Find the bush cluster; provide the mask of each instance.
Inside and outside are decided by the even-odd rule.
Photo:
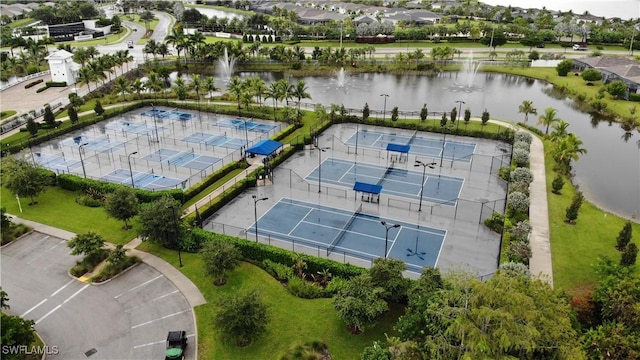
[[[25,89],[28,89],[38,84],[43,82],[44,81],[43,79],[39,79],[32,82],[31,82],[24,86]]]

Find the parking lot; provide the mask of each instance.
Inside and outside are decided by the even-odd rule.
[[[34,232],[2,248],[1,256],[2,288],[8,293],[10,309],[6,312],[36,321],[35,327],[51,350],[55,346],[58,351],[48,355],[47,359],[160,359],[164,357],[166,333],[171,330],[186,330],[190,344],[187,348],[186,359],[195,359],[195,328],[193,311],[182,293],[162,273],[143,263],[109,282],[101,285],[85,284],[68,275],[68,270],[80,257],[70,255],[65,239]]]

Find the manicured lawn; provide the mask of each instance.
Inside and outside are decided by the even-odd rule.
[[[0,112],[0,120],[2,120],[11,116],[17,113],[16,112],[15,110],[5,110]]]
[[[77,41],[61,42],[56,44],[69,44],[76,47],[84,47],[100,45],[116,43],[118,42],[131,33],[127,30],[124,30],[119,33],[107,35],[106,43],[104,38],[99,38],[91,40],[81,41]]]
[[[551,192],[551,184],[555,175],[553,171],[553,160],[550,154],[551,143],[545,140],[545,161],[548,198],[549,219],[554,287],[565,290],[570,294],[585,288],[594,287],[599,280],[593,266],[596,264],[600,255],[607,256],[616,262],[620,261],[620,253],[615,249],[616,237],[624,225],[625,220],[597,208],[591,203],[584,201],[580,209],[578,218],[575,225],[569,225],[564,222],[566,209],[569,205],[576,189],[567,181],[563,187],[561,195],[556,195]],[[637,245],[640,241],[640,224],[633,222],[633,240]]]
[[[36,19],[32,18],[23,18],[25,19],[20,19],[12,22],[7,25],[9,28],[14,29],[20,27],[25,26],[37,21]]]
[[[103,236],[109,242],[116,244],[125,244],[137,236],[134,229],[126,231],[122,230],[123,222],[108,217],[103,207],[93,208],[80,205],[75,202],[75,193],[56,187],[48,187],[41,195],[36,198],[37,204],[33,206],[29,206],[30,198],[20,198],[23,212],[20,212],[18,203],[14,194],[4,187],[1,187],[1,206],[6,208],[8,213],[13,214],[21,218],[34,221],[76,233],[84,233],[93,231]]]
[[[203,294],[208,303],[195,309],[198,332],[198,348],[199,358],[206,359],[279,359],[290,347],[310,341],[319,340],[326,342],[334,359],[358,359],[364,347],[371,346],[374,340],[385,340],[385,333],[391,336],[398,336],[393,329],[396,319],[403,311],[402,307],[396,306],[382,318],[377,326],[366,330],[363,334],[353,335],[348,332],[345,325],[337,316],[330,299],[316,299],[310,300],[298,298],[290,294],[282,285],[261,269],[249,263],[243,263],[235,270],[229,274],[227,284],[221,287],[214,286],[212,280],[203,272],[203,264],[198,254],[182,253],[184,267],[178,268],[193,281]],[[268,306],[271,319],[266,334],[249,346],[240,348],[231,343],[223,341],[220,333],[211,322],[217,310],[216,304],[226,296],[254,289],[258,290]],[[141,250],[150,252],[177,266],[178,259],[176,253],[154,244],[146,242],[137,247]]]
[[[217,181],[213,184],[206,188],[200,193],[188,201],[183,205],[183,210],[194,204],[201,199],[207,196],[216,189],[220,187],[240,173],[244,171],[243,169],[237,169],[232,171],[224,177]]]

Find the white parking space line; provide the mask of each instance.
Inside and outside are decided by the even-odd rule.
[[[114,297],[116,299],[128,293],[146,285],[164,276],[164,275],[161,274],[152,279],[147,281],[128,290]]]
[[[171,295],[179,293],[179,290],[174,290],[174,291],[164,295],[158,297],[151,300],[151,302],[157,301],[167,297]],[[143,304],[141,305],[135,306],[125,310],[125,312],[130,312],[135,309],[148,306],[147,304]]]
[[[131,329],[133,329],[150,324],[157,321],[161,320],[178,315],[191,311],[191,309],[187,309],[179,312],[174,313],[152,320],[136,325],[132,326]]]
[[[47,301],[47,299],[43,299],[43,300],[31,308],[21,315],[21,317],[24,317],[32,311],[36,309],[38,307]]]
[[[76,292],[66,299],[59,305],[47,313],[35,322],[35,325],[39,323],[50,315],[57,310],[63,305],[72,299],[85,289],[90,286],[90,284],[86,284],[85,286],[76,291]]]
[[[69,285],[75,281],[75,280],[71,279],[73,280],[71,280],[60,288],[50,295],[50,297],[52,297],[54,296],[64,289]]]
[[[26,263],[29,264],[33,263],[37,259],[42,256],[46,254],[50,251],[54,249],[58,246],[67,242],[64,240],[62,240],[52,247],[41,252],[35,256],[29,261]]]
[[[33,244],[33,246],[29,246],[25,249],[21,251],[13,257],[19,258],[17,257],[21,257],[24,254],[30,251],[32,251],[33,248],[38,246],[39,244],[43,242],[51,236],[46,235],[48,236],[46,236],[39,240],[37,240],[36,244]]]
[[[139,345],[133,346],[133,349],[136,349],[149,346],[166,343],[166,340],[159,340],[161,341],[157,341]],[[187,338],[191,338],[195,337],[195,334],[191,334],[186,336]]]

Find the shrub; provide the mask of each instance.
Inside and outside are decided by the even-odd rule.
[[[528,168],[518,167],[513,171],[511,172],[510,177],[511,181],[518,182],[523,182],[527,184],[530,184],[533,180],[533,176],[532,172]]]
[[[516,262],[508,262],[500,265],[499,269],[505,271],[515,273],[521,275],[526,278],[530,278],[531,275],[530,270],[528,266],[522,263]]]
[[[275,262],[268,259],[264,259],[262,263],[263,268],[270,274],[275,278],[280,281],[288,281],[293,275],[293,270],[290,266],[286,266]]]
[[[516,242],[522,242],[529,243],[529,236],[531,232],[532,228],[528,220],[524,220],[517,223],[511,230],[511,241]]]
[[[322,297],[326,297],[324,290],[320,286],[306,281],[298,277],[294,276],[289,279],[287,286],[288,291],[292,294],[298,297],[308,299],[318,298]]]
[[[509,194],[507,203],[510,210],[521,213],[527,213],[529,208],[529,199],[527,195],[521,192],[515,191]]]
[[[504,180],[507,181],[509,181],[509,179],[511,171],[511,167],[507,166],[506,166],[499,168],[499,177]]]
[[[578,217],[579,208],[580,208],[582,203],[583,197],[582,193],[579,190],[574,196],[572,200],[572,202],[569,207],[567,207],[565,214],[566,218],[566,222],[569,223],[573,224]]]
[[[531,144],[532,140],[532,136],[529,132],[523,131],[519,131],[514,134],[514,142],[522,141],[528,143],[526,144]]]
[[[560,192],[563,187],[565,182],[564,181],[563,177],[559,174],[558,173],[552,182],[552,192],[555,194],[560,194]]]
[[[90,196],[86,195],[83,195],[76,197],[75,202],[83,206],[92,207],[101,207],[103,204],[103,202],[99,200],[95,199]]]
[[[635,264],[637,259],[638,249],[635,243],[631,242],[632,243],[627,244],[622,254],[621,260],[620,261],[620,265],[625,266],[630,266]]]
[[[566,60],[561,61],[556,67],[557,74],[560,76],[567,76],[567,75],[571,70],[573,66],[573,61],[568,59],[564,59]]]
[[[339,277],[333,277],[330,282],[326,285],[325,292],[329,295],[333,295],[342,290],[346,286],[347,282],[348,281],[343,278]]]
[[[529,151],[522,149],[514,149],[512,154],[513,160],[516,165],[521,167],[525,166],[529,164],[530,158]]]
[[[632,236],[632,227],[631,222],[627,221],[618,235],[616,241],[616,248],[620,251],[624,250],[627,245],[631,240]]]
[[[602,75],[598,70],[591,68],[584,70],[581,75],[582,78],[586,81],[598,81],[602,79]]]
[[[617,80],[609,83],[606,87],[607,92],[614,98],[617,99],[624,99],[626,95],[628,90],[627,86],[624,82]]]
[[[531,249],[529,244],[522,242],[511,242],[509,245],[508,257],[509,261],[518,262],[523,264],[528,265],[532,254]]]
[[[45,86],[43,87],[41,87],[36,90],[36,93],[40,93],[48,89],[50,87]]]
[[[495,232],[500,233],[503,231],[504,221],[504,215],[501,214],[497,212],[494,212],[491,217],[484,220],[484,224],[490,229]]]
[[[39,80],[36,80],[27,84],[27,85],[23,88],[28,89],[38,84],[43,82],[45,80],[41,79],[37,79]]]
[[[530,151],[530,144],[524,141],[515,141],[513,146],[515,150],[516,149],[522,149],[528,151]]]

